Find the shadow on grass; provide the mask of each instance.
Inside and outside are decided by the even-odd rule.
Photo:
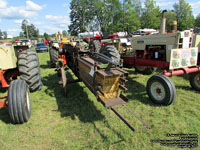
[[[40,64],[40,68],[44,69],[51,68],[50,64],[50,60],[49,62],[48,60],[46,64]]]
[[[8,109],[6,108],[0,108],[0,121],[1,119],[4,123],[8,124],[11,123],[10,117],[9,116]],[[8,88],[2,88],[0,85],[0,96],[7,96],[7,94]],[[0,100],[1,102],[1,98]],[[2,100],[4,100],[3,98]],[[5,94],[2,94],[3,93]]]
[[[58,107],[58,110],[55,111],[61,111],[61,117],[71,117],[72,120],[76,119],[77,116],[78,118],[81,122],[88,123],[88,122],[94,125],[94,128],[104,141],[110,142],[109,138],[105,135],[96,127],[95,122],[101,120],[105,122],[105,116],[98,110],[94,104],[89,98],[87,94],[89,90],[85,85],[80,87],[79,83],[75,83],[69,84],[67,86],[67,96],[64,96],[64,93],[62,88],[59,84],[58,86],[59,78],[56,73],[54,75],[50,74],[42,79],[43,80],[43,84],[48,87],[45,91],[46,93],[47,94],[51,96],[55,96]],[[117,131],[113,130],[111,126],[106,123],[105,127],[109,128],[111,130],[121,138],[121,140],[125,140],[124,139]],[[73,80],[71,73],[67,72],[66,74],[68,82],[69,81]]]
[[[69,84],[67,86],[67,96],[64,96],[64,92],[62,90],[61,85],[58,84],[59,78],[56,73],[52,75],[51,74],[42,79],[44,85],[48,87],[45,91],[45,92],[51,96],[55,96],[57,104],[58,104],[58,111],[62,112],[61,113],[61,117],[66,117],[70,116],[73,120],[77,116],[81,122],[91,122],[104,119],[104,117],[99,110],[98,111],[92,101],[88,98],[88,95],[84,92],[84,88],[86,88],[81,86],[77,83]],[[72,80],[72,77],[70,73],[67,73],[67,78],[68,80]],[[53,93],[50,92],[52,91]]]
[[[4,123],[8,124],[12,123],[9,115],[8,110],[7,108],[0,108],[0,121],[1,119]]]
[[[128,82],[127,81],[126,86],[128,89],[127,94],[127,98],[129,99],[133,99],[143,103],[146,105],[147,105],[155,106],[149,99],[146,92],[146,87],[142,84],[138,82],[137,81],[137,77],[131,78],[129,77],[127,78]]]

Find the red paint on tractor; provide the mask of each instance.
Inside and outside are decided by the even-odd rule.
[[[124,66],[132,66],[130,67],[137,66],[150,66],[154,67],[165,68],[169,67],[169,63],[163,61],[153,60],[145,59],[141,59],[133,57],[122,57]]]
[[[163,71],[163,75],[170,77],[173,76],[182,75],[183,74],[187,74],[200,71],[200,66],[194,66],[192,67],[188,67],[172,70],[165,70]]]

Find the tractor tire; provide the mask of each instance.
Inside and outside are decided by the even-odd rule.
[[[18,60],[18,66],[21,80],[25,80],[29,87],[30,91],[31,92],[38,91],[36,90],[41,90],[43,85],[41,80],[41,76],[39,60],[37,54],[35,50],[32,50],[28,49],[30,50],[25,50],[19,53]]]
[[[117,48],[112,45],[105,45],[101,47],[100,52],[100,53],[105,55],[112,59],[114,62],[119,63],[120,63],[120,56],[119,51],[116,49]]]
[[[92,52],[95,53],[93,52],[99,53],[99,52],[101,48],[101,44],[99,40],[92,40],[91,42],[90,40],[89,47],[90,52]]]
[[[190,75],[189,79],[191,87],[195,90],[198,91],[200,91],[200,72],[196,72],[191,74]]]
[[[161,74],[158,74],[153,76],[148,80],[146,88],[147,93],[151,101],[156,104],[163,105],[169,105],[173,103],[175,99],[176,95],[176,89],[173,82],[167,77]]]
[[[141,66],[136,66],[134,67],[136,72],[139,73],[146,75],[150,75],[151,74],[157,70],[157,67],[153,67]]]
[[[12,81],[8,90],[8,107],[9,115],[11,119],[11,121],[15,124],[20,124],[28,121],[31,115],[31,103],[29,94],[29,90],[28,86],[24,80],[16,80]]]
[[[55,48],[51,47],[49,51],[50,59],[50,66],[53,68],[55,68],[58,61],[58,53]]]

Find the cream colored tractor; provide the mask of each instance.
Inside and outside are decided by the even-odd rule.
[[[35,50],[29,49],[25,42],[18,42],[16,43],[5,43],[0,45],[0,79],[1,87],[4,88],[8,88],[8,96],[1,96],[0,99],[0,108],[4,107],[8,108],[9,114],[12,122],[16,124],[27,122],[29,120],[31,113],[31,103],[29,93],[29,91],[32,92],[39,90],[41,90],[43,84],[42,84],[40,71],[40,67],[37,54]],[[18,76],[20,77],[18,80]]]
[[[180,32],[176,32],[176,28],[173,27],[172,33],[165,33],[165,25],[166,21],[165,14],[165,10],[162,15],[161,29],[159,34],[148,35],[133,37],[131,41],[132,49],[132,55],[128,56],[122,56],[123,61],[123,65],[129,67],[135,67],[136,71],[145,74],[151,74],[156,68],[160,68],[163,70],[162,73],[153,76],[148,80],[146,89],[148,94],[150,98],[154,103],[166,105],[170,105],[174,101],[176,94],[176,89],[174,83],[167,77],[172,76],[186,74],[190,74],[189,80],[191,85],[194,90],[200,91],[200,67],[198,64],[198,56],[200,51],[198,50],[200,38],[199,35],[195,35],[188,30]]]

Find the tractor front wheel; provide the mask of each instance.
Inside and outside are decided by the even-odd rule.
[[[196,73],[192,73],[189,78],[190,84],[192,88],[198,91],[200,91],[200,72],[194,72]]]
[[[29,94],[29,90],[28,86],[24,80],[16,80],[12,81],[8,90],[8,106],[9,114],[11,119],[14,124],[18,124],[23,123],[28,121],[31,115],[31,103]]]
[[[173,82],[167,77],[161,74],[158,74],[153,76],[148,80],[146,88],[147,92],[148,95],[152,102],[153,102],[160,105],[169,105],[175,100],[176,94],[176,90]]]

